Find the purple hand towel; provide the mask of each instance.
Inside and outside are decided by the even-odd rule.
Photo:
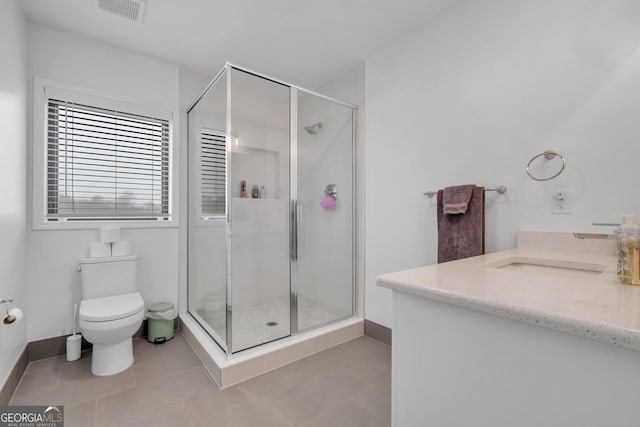
[[[450,261],[484,254],[484,236],[485,232],[484,213],[484,187],[474,187],[466,213],[453,215],[445,215],[443,207],[444,190],[438,191],[437,200],[438,248],[438,263]]]
[[[459,214],[463,214],[467,212],[469,202],[470,202],[475,185],[462,185],[458,186],[447,187],[444,189],[443,200],[443,211],[445,215]]]

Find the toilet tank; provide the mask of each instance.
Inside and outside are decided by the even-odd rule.
[[[88,258],[80,261],[82,299],[90,299],[137,292],[137,278],[138,256],[122,256],[120,257]]]

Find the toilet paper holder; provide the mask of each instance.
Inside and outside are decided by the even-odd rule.
[[[2,304],[6,304],[13,303],[13,298],[8,298],[6,299],[0,299],[0,305]]]

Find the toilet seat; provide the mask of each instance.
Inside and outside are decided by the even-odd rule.
[[[79,314],[80,320],[91,322],[106,322],[126,318],[136,314],[144,309],[144,301],[139,293],[126,294],[86,300],[83,300],[80,305]]]

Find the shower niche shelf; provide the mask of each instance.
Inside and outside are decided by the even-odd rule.
[[[281,175],[280,159],[284,154],[272,149],[242,146],[237,148],[231,154],[230,162],[232,162],[230,183],[233,195],[232,200],[242,202],[242,200],[249,200],[253,201],[262,200],[277,200],[270,197],[263,199],[255,198],[254,200],[251,196],[253,186],[257,184],[258,188],[264,186],[267,190],[267,195],[272,196],[276,195],[273,189],[281,187],[281,183],[287,178]],[[243,179],[247,183],[246,187],[247,197],[245,198],[240,197],[240,184]],[[250,144],[253,139],[247,136],[243,141],[244,144]]]
[[[277,202],[282,201],[282,199],[270,198],[253,198],[249,197],[245,198],[239,197],[232,197],[233,202],[238,201],[242,203],[243,201],[252,202]]]

